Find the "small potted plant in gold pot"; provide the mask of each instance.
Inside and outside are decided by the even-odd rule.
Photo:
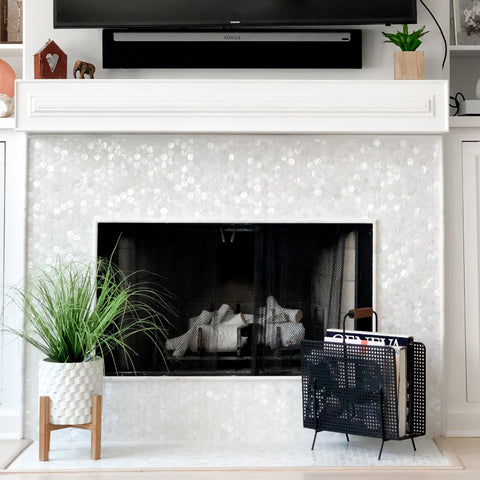
[[[387,39],[384,43],[392,43],[402,50],[394,53],[394,78],[397,80],[419,80],[424,79],[424,52],[416,49],[422,44],[420,38],[427,34],[424,26],[418,30],[409,33],[407,25],[403,25],[403,30],[395,33],[396,34],[381,32]]]

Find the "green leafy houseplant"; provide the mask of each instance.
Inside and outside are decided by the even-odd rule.
[[[395,34],[383,32],[381,33],[388,39],[383,43],[392,43],[397,46],[403,51],[415,51],[422,44],[420,38],[429,33],[428,31],[424,32],[425,26],[424,26],[418,30],[409,33],[408,29],[408,25],[404,24],[402,31],[397,31]]]
[[[35,276],[26,289],[17,291],[17,298],[24,310],[25,320],[24,329],[11,331],[42,352],[47,358],[39,362],[39,381],[40,411],[45,413],[40,418],[40,431],[49,432],[49,424],[71,426],[92,424],[92,440],[98,427],[97,423],[100,413],[93,414],[94,400],[97,410],[103,390],[104,355],[117,349],[123,351],[127,360],[133,364],[131,355],[135,353],[129,344],[129,337],[140,333],[149,337],[161,351],[160,338],[165,337],[167,320],[165,312],[172,312],[171,295],[160,287],[154,290],[146,284],[132,283],[133,274],[126,277],[108,261],[100,260],[90,264],[71,262],[63,264],[59,262]],[[47,432],[47,437],[40,435],[39,460],[48,460],[49,436]],[[98,439],[97,444],[92,443],[92,459],[98,459],[100,455]]]
[[[12,331],[27,342],[42,352],[50,361],[63,363],[86,362],[105,355],[116,349],[122,350],[130,361],[134,352],[127,342],[128,337],[141,333],[145,334],[160,348],[159,339],[165,337],[168,320],[163,312],[172,313],[173,309],[170,304],[171,295],[164,290],[153,290],[145,285],[131,283],[131,275],[124,278],[108,260],[101,260],[91,264],[72,262],[64,264],[58,263],[33,278],[28,288],[18,292],[25,314],[25,326],[23,330]]]

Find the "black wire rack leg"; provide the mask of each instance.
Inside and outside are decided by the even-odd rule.
[[[383,438],[382,441],[381,447],[379,453],[378,460],[382,459],[381,458],[381,456],[382,454],[385,441]]]
[[[351,441],[349,439],[349,436],[347,432],[346,435],[347,442]]]
[[[380,460],[382,454],[385,441],[385,431],[384,418],[383,397],[383,390],[381,387],[379,391],[380,409],[381,428],[382,432],[382,442],[381,447],[379,453],[378,460]]]
[[[417,451],[416,448],[415,441],[414,443],[414,439],[415,438],[411,437],[411,440],[413,448],[415,452]]]
[[[318,416],[318,399],[316,393],[316,377],[313,382],[314,403],[315,421],[315,433],[312,445],[311,450],[314,450],[317,434],[319,430],[318,425],[319,425]]]

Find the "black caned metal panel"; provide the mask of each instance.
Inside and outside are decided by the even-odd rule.
[[[302,344],[301,360],[302,364],[303,427],[321,431],[327,431],[381,438],[385,440],[398,440],[425,435],[426,427],[425,417],[426,413],[426,349],[422,343],[414,342],[408,347],[408,398],[408,419],[409,427],[405,436],[399,437],[398,403],[397,399],[395,349],[387,346],[368,346],[305,340]]]
[[[322,431],[322,430],[380,438],[387,440],[398,438],[398,415],[395,368],[395,351],[393,347],[356,345],[316,341],[303,341],[302,346],[302,378],[304,427]]]
[[[426,431],[426,349],[423,343],[414,342],[411,350],[414,361],[409,361],[409,377],[411,385],[410,388],[410,402],[411,406],[410,411],[410,432],[411,436],[420,436],[425,435]]]

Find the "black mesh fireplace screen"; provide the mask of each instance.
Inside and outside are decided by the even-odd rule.
[[[344,308],[372,306],[372,224],[168,224],[100,223],[98,227],[98,256],[111,258],[125,275],[138,271],[136,281],[147,282],[154,289],[159,283],[172,293],[177,316],[167,315],[171,323],[162,353],[147,339],[139,335],[130,338],[130,344],[140,355],[133,357],[134,365],[129,365],[121,355],[106,360],[107,374],[186,375],[300,375],[300,343],[302,339],[322,340],[326,328],[339,327]],[[347,283],[344,273],[346,268],[354,274],[354,288],[344,288]],[[353,258],[353,265],[345,265],[345,257]],[[354,249],[354,255],[346,255],[347,248]],[[368,322],[356,328],[370,329]]]

